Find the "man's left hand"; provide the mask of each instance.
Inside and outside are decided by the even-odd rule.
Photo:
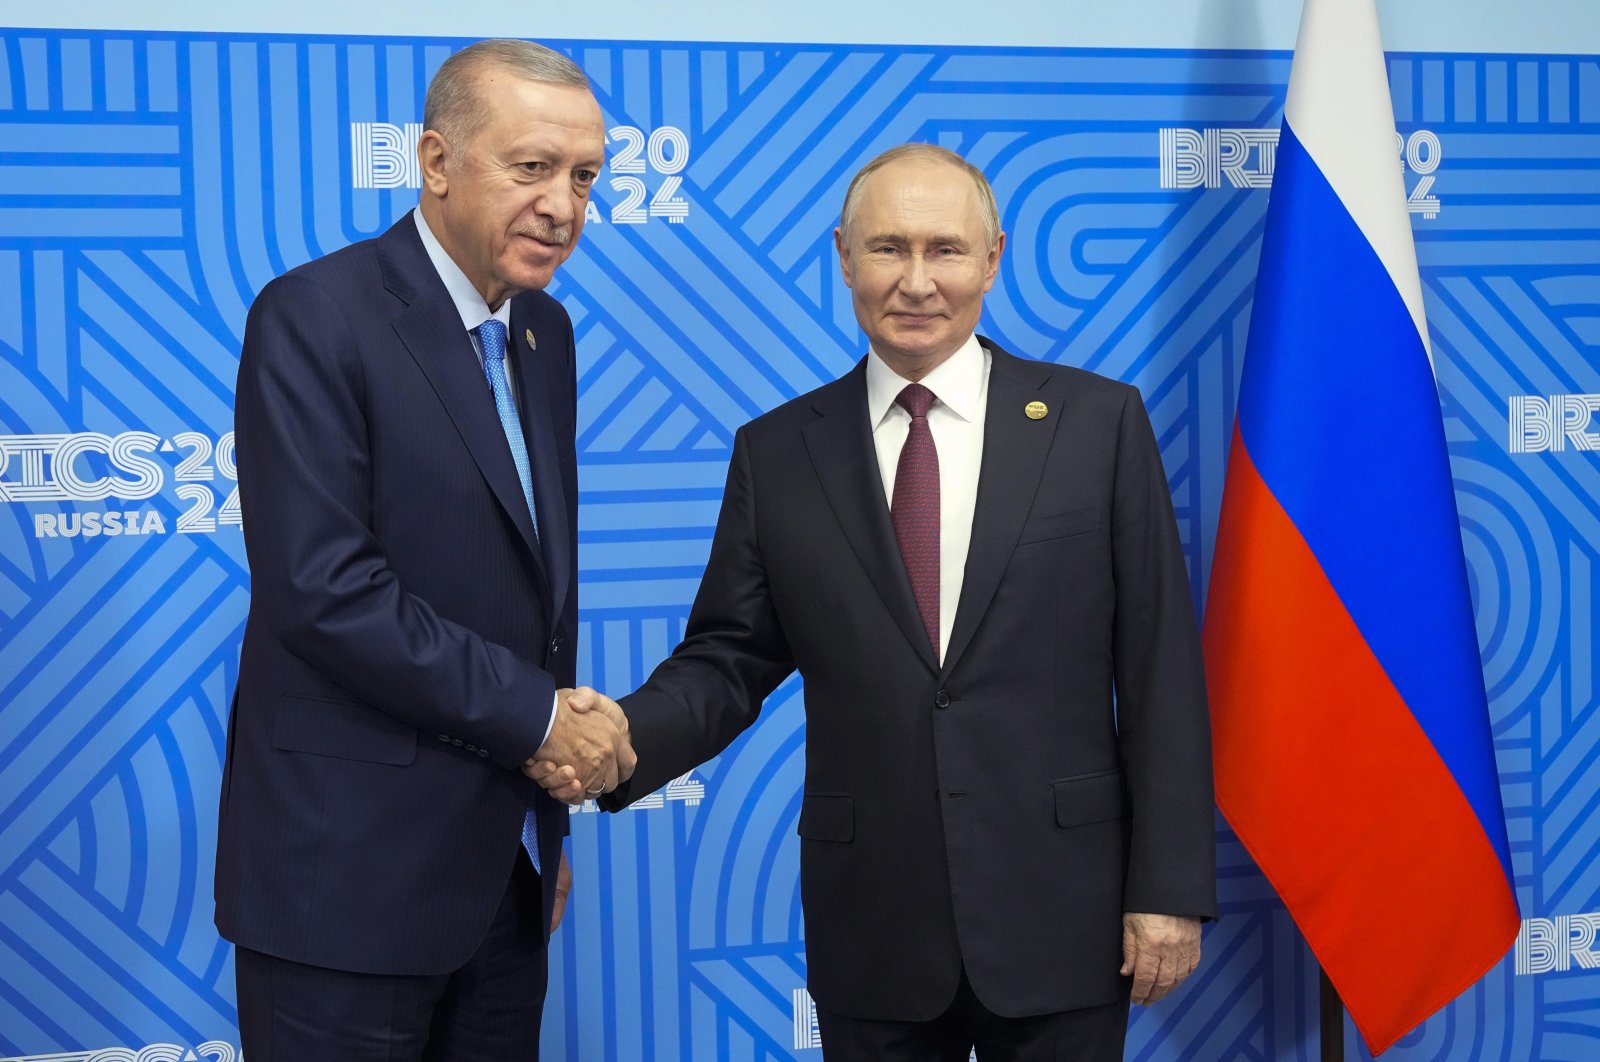
[[[567,856],[563,850],[560,860],[554,891],[554,898],[551,919],[550,932],[554,933],[561,923],[572,884],[572,874]]]
[[[1136,1004],[1149,1005],[1164,997],[1186,979],[1200,963],[1201,924],[1198,918],[1160,914],[1126,913],[1123,917],[1123,947],[1124,961],[1120,973],[1133,978],[1131,1001]]]

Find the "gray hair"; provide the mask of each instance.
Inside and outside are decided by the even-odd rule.
[[[856,173],[848,187],[840,215],[840,227],[845,246],[849,245],[850,232],[863,184],[868,176],[892,162],[907,158],[925,158],[948,163],[965,171],[977,187],[988,245],[991,249],[998,243],[1001,231],[998,207],[992,188],[983,173],[957,153],[934,144],[908,143],[891,148],[879,154],[867,163]]]
[[[493,65],[525,80],[574,86],[592,91],[586,75],[570,58],[539,43],[516,39],[491,39],[474,43],[448,57],[435,74],[427,90],[424,107],[424,129],[436,131],[458,149],[470,142],[486,123],[489,111],[478,89],[477,78],[484,68]]]

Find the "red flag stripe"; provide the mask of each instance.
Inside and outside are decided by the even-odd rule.
[[[1515,902],[1498,858],[1469,803],[1359,632],[1303,538],[1263,481],[1235,430],[1204,630],[1211,703],[1271,708],[1217,713],[1213,721],[1217,802],[1290,910],[1374,1050],[1379,1052],[1482,976],[1509,949],[1519,925]],[[1463,922],[1462,909],[1480,916]]]

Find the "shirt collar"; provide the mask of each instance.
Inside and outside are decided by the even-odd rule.
[[[987,355],[974,333],[948,358],[919,381],[933,392],[939,403],[963,420],[970,422],[977,415],[987,359]],[[869,424],[875,432],[895,405],[895,399],[908,381],[893,371],[876,352],[869,348],[866,372]]]
[[[449,294],[466,330],[473,331],[489,317],[494,316],[510,329],[510,299],[506,299],[492,315],[485,301],[469,279],[436,238],[418,206],[412,213],[426,253]]]

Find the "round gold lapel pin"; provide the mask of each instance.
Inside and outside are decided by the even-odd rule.
[[[530,350],[536,350],[536,343],[534,335],[530,329],[525,329],[524,337]]]
[[[1026,416],[1030,419],[1035,420],[1043,420],[1048,414],[1048,408],[1045,403],[1038,401],[1034,401],[1027,404],[1024,411]]]

